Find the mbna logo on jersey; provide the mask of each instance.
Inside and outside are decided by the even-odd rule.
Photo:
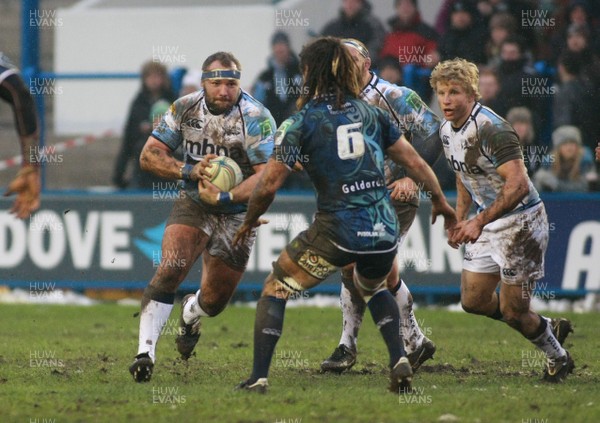
[[[454,171],[469,174],[482,174],[483,170],[479,166],[475,165],[471,166],[464,162],[456,160],[452,154],[447,160],[450,166]]]

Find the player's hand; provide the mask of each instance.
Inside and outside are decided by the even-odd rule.
[[[10,211],[15,214],[19,219],[26,219],[29,215],[40,207],[40,193],[41,189],[40,172],[39,168],[34,166],[25,166],[18,172],[16,176],[11,182],[4,196],[8,196],[13,194],[17,194],[15,201]]]
[[[218,197],[221,192],[221,190],[213,184],[204,178],[200,178],[198,181],[198,191],[200,199],[205,203],[212,205],[218,205]]]
[[[416,183],[409,177],[405,177],[394,181],[386,187],[391,190],[390,196],[392,200],[404,202],[409,202],[415,199],[418,195],[419,189]]]
[[[479,237],[483,229],[483,226],[476,217],[471,219],[459,222],[455,225],[453,230],[450,231],[450,236],[448,241],[449,245],[457,245],[469,243],[474,243]]]
[[[300,172],[304,171],[304,169],[303,165],[299,162],[295,162],[293,168],[291,169],[295,172]]]
[[[431,223],[434,224],[438,216],[440,215],[444,217],[444,227],[447,231],[455,227],[457,223],[457,219],[455,211],[445,199],[438,201],[432,201],[432,218]]]
[[[232,241],[233,246],[237,246],[239,244],[245,243],[246,239],[252,234],[253,229],[265,224],[269,223],[269,221],[265,219],[260,218],[256,221],[251,223],[245,221],[238,230],[234,237]]]
[[[214,154],[207,154],[194,166],[190,174],[190,180],[194,181],[198,181],[204,177],[205,179],[211,176],[206,170],[206,168],[211,166],[210,160],[219,157]]]

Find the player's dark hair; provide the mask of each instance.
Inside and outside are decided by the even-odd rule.
[[[208,56],[202,65],[202,70],[206,71],[211,64],[216,61],[222,62],[220,63],[227,68],[231,68],[235,65],[236,69],[240,71],[242,70],[241,64],[238,60],[232,53],[220,51]]]
[[[355,66],[351,55],[338,38],[330,37],[321,37],[305,46],[300,54],[300,67],[303,73],[303,86],[300,97],[297,101],[297,106],[300,110],[311,99],[326,94],[332,94],[335,98],[335,109],[341,109],[344,103],[344,97],[347,95],[358,98],[361,91],[361,81],[359,69]]]

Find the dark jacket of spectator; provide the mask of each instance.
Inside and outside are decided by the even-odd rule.
[[[440,56],[440,60],[446,60],[461,57],[477,64],[482,64],[487,62],[485,47],[485,41],[487,38],[487,32],[486,28],[479,24],[477,18],[477,10],[471,3],[464,1],[457,1],[451,6],[450,21],[450,25],[444,36],[439,40],[438,49]]]
[[[299,66],[299,61],[295,54],[291,49],[289,39],[285,33],[278,32],[273,35],[271,43],[273,51],[272,55],[268,60],[268,65],[267,69],[260,73],[252,89],[253,96],[265,106],[271,113],[278,126],[292,114],[296,111],[295,103],[300,93],[302,79]]]
[[[384,26],[372,13],[372,5],[366,0],[357,0],[362,2],[362,7],[354,16],[349,16],[341,9],[337,18],[328,22],[320,33],[324,36],[333,36],[341,38],[353,38],[357,39],[365,44],[373,58],[377,58],[385,37],[386,33]]]
[[[143,171],[140,167],[139,160],[140,154],[153,128],[151,113],[153,106],[158,102],[166,102],[170,104],[176,99],[176,95],[171,91],[166,67],[158,63],[150,62],[142,68],[142,87],[131,104],[120,151],[115,166],[113,177],[113,183],[120,188],[153,189],[155,183],[167,182],[167,180],[158,177],[149,172]],[[161,87],[151,90],[147,84],[148,78],[151,78],[153,74],[162,76],[164,82]],[[128,182],[125,178],[129,162],[133,164],[132,180]]]

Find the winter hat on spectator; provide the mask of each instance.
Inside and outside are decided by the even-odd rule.
[[[569,125],[563,125],[554,130],[552,134],[552,139],[554,148],[557,148],[561,145],[567,142],[573,142],[579,145],[582,145],[581,134],[580,130],[577,127]]]
[[[285,44],[289,46],[290,45],[290,41],[289,37],[285,32],[279,31],[274,33],[271,39],[271,46],[275,45],[276,44],[281,43]]]

